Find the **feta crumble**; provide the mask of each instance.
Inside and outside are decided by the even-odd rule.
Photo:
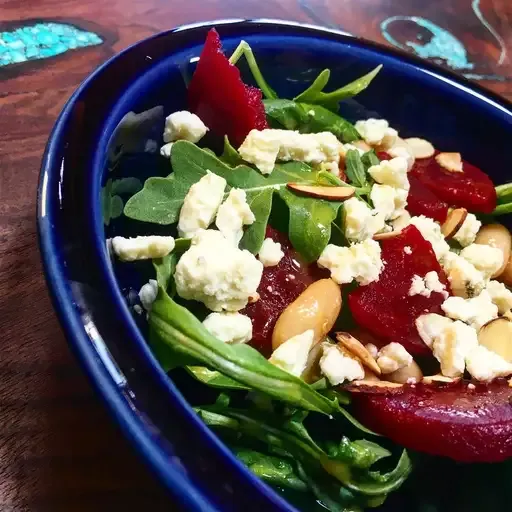
[[[207,229],[212,223],[222,202],[224,195],[224,191],[227,183],[225,179],[207,170],[207,174],[194,184],[190,188],[184,199],[183,205],[180,212],[178,227],[178,232],[181,237],[190,238],[201,229]]]
[[[445,299],[449,296],[444,284],[440,282],[438,274],[434,271],[429,271],[423,278],[417,275],[413,276],[410,288],[408,294],[410,296],[421,295],[427,297],[431,296],[432,292],[436,292],[442,294]]]
[[[449,326],[454,322],[451,319],[441,315],[433,313],[428,313],[420,316],[414,321],[418,332],[423,342],[431,349],[435,339]]]
[[[345,230],[345,235],[349,241],[362,241],[373,237],[374,234],[382,230],[385,226],[384,215],[381,213],[372,211],[367,204],[355,197],[353,197],[343,203],[343,211]]]
[[[173,113],[166,118],[163,139],[167,143],[179,140],[184,140],[196,143],[205,135],[208,130],[206,126],[198,116],[188,111],[179,111]]]
[[[350,283],[355,279],[360,285],[366,285],[378,279],[384,265],[381,259],[381,249],[379,243],[371,239],[368,239],[360,243],[355,244],[349,247],[342,247],[330,244],[325,248],[317,262],[321,268],[326,268],[330,270],[332,279],[339,284]]]
[[[243,226],[250,225],[255,222],[255,217],[247,202],[246,193],[243,189],[231,188],[227,199],[219,206],[215,222],[218,229],[227,239],[237,246],[243,237]]]
[[[462,375],[464,371],[466,362],[466,358],[474,348],[478,347],[478,342],[477,333],[475,329],[460,321],[455,321],[441,331],[438,337],[434,339],[432,348],[434,357],[440,362],[442,375],[449,377],[458,377]]]
[[[164,144],[160,149],[160,155],[164,157],[169,158],[171,157],[171,153],[172,147],[174,143],[166,143],[168,144]]]
[[[403,157],[398,157],[390,160],[383,160],[379,164],[372,166],[368,169],[368,172],[377,183],[390,186],[396,188],[403,189],[409,191],[410,186],[407,174],[407,162]]]
[[[245,343],[251,340],[252,336],[252,324],[251,320],[248,316],[235,312],[231,312],[221,313],[215,312],[208,315],[203,322],[206,329],[214,336],[225,343],[232,344],[236,344]]]
[[[487,245],[474,243],[464,248],[460,253],[460,256],[468,261],[488,279],[498,270],[500,269],[503,264],[503,252],[498,248]]]
[[[388,121],[384,119],[379,119],[371,118],[366,120],[360,120],[355,123],[355,127],[365,142],[371,146],[381,146],[389,148],[393,146],[399,133],[394,129],[389,127]]]
[[[412,250],[410,246],[405,246],[404,249],[403,248],[405,254],[410,255],[412,254]]]
[[[283,370],[299,378],[305,369],[309,353],[314,343],[314,330],[310,329],[285,341],[274,351],[268,361]]]
[[[158,292],[158,285],[156,280],[150,279],[147,283],[142,286],[138,294],[141,303],[143,307],[146,311],[150,311],[154,302],[156,299]]]
[[[275,241],[270,238],[266,238],[263,243],[259,252],[258,257],[262,263],[264,267],[277,266],[281,260],[284,256],[284,253],[281,249],[281,244]]]
[[[438,260],[441,261],[448,252],[449,252],[450,248],[443,235],[442,234],[440,226],[433,220],[425,216],[421,215],[411,217],[409,223],[415,226],[420,232],[424,239],[430,243]]]
[[[254,164],[262,174],[270,174],[275,166],[276,161],[299,161],[315,165],[323,163],[329,164],[331,163],[338,164],[343,146],[332,132],[325,132],[306,134],[302,134],[296,131],[288,130],[271,129],[257,130],[253,129],[249,133],[243,143],[238,150],[242,158],[246,161]]]
[[[486,286],[486,279],[484,275],[474,267],[471,263],[460,256],[452,252],[447,252],[443,260],[442,264],[445,272],[452,286],[452,292],[456,295],[472,297],[479,295]],[[461,290],[458,286],[462,286]]]
[[[387,374],[392,373],[400,369],[408,366],[413,362],[413,358],[401,344],[393,342],[386,345],[379,350],[376,361],[383,374]]]
[[[471,245],[475,240],[478,232],[482,224],[476,217],[474,214],[468,213],[464,222],[460,228],[454,236],[454,239],[463,247]]]
[[[481,345],[474,348],[469,354],[466,359],[466,364],[467,370],[472,377],[480,381],[489,382],[496,378],[509,376],[512,372],[512,365],[502,357],[494,352]]]
[[[512,308],[512,292],[502,283],[497,281],[491,280],[487,285],[486,289],[493,303],[498,307],[498,311],[500,315],[503,315]]]
[[[131,261],[165,257],[174,249],[175,241],[173,237],[169,236],[140,236],[133,238],[126,238],[117,236],[112,239],[112,249],[121,261]]]
[[[466,299],[459,297],[450,297],[444,301],[441,307],[447,316],[455,320],[460,320],[470,325],[478,330],[485,324],[498,316],[498,307],[492,302],[491,297],[485,289],[477,297]]]
[[[384,215],[385,220],[390,220],[395,219],[401,215],[404,211],[407,201],[408,192],[404,189],[400,189],[387,185],[374,184],[371,190],[370,197],[376,211]]]
[[[363,379],[365,372],[360,362],[349,356],[345,353],[336,345],[328,343],[323,343],[322,348],[323,352],[319,362],[321,372],[329,381],[333,386],[338,385],[346,381],[350,381]]]
[[[223,310],[232,311],[238,311],[247,305],[249,298],[255,296],[262,276],[263,266],[248,250],[241,250],[231,244],[218,230],[199,230],[192,239],[191,246],[181,257],[176,267],[175,278],[177,292],[182,298],[203,302],[210,310],[219,312]]]

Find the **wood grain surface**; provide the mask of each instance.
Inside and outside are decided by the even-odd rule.
[[[128,45],[156,32],[189,22],[230,17],[259,17],[288,19],[340,28],[360,36],[423,53],[507,97],[512,99],[512,67],[508,52],[512,51],[512,2],[508,0],[449,0],[442,3],[417,0],[169,0],[0,0],[0,33],[38,20],[69,23],[99,35],[105,41],[101,45],[69,51],[57,57],[0,67],[0,467],[0,511],[92,511],[171,510],[175,508],[132,451],[108,417],[69,351],[52,309],[44,283],[36,241],[35,218],[36,187],[41,156],[50,130],[63,104],[80,81],[103,61]],[[453,54],[448,56],[439,43],[451,40]]]

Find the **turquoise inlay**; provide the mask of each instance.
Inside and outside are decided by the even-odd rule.
[[[384,20],[381,24],[381,31],[388,42],[404,50],[410,47],[422,58],[440,58],[446,61],[447,65],[455,69],[473,69],[474,64],[468,61],[466,49],[462,43],[457,38],[447,31],[427,19],[415,16],[394,16]],[[419,26],[431,32],[432,38],[424,45],[409,41],[404,45],[397,41],[388,31],[388,27],[393,23],[399,21],[407,21],[415,23]]]
[[[9,32],[0,32],[0,67],[11,64],[52,57],[80,47],[95,46],[104,42],[96,33],[84,31],[72,25],[51,22],[49,23],[39,23],[29,26],[21,27]]]
[[[474,12],[477,17],[482,24],[493,36],[497,41],[500,47],[501,51],[497,64],[500,65],[504,62],[507,52],[506,46],[504,41],[501,37],[492,26],[484,17],[481,11],[480,6],[480,0],[473,0],[471,5]]]

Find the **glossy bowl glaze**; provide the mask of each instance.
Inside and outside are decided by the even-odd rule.
[[[144,322],[130,308],[131,297],[148,276],[145,266],[112,264],[104,240],[116,234],[155,233],[159,229],[119,218],[104,225],[102,190],[108,179],[137,176],[142,182],[148,175],[168,175],[170,167],[158,154],[165,115],[186,107],[186,82],[191,75],[209,27],[216,26],[228,52],[243,38],[252,45],[265,77],[281,97],[292,97],[303,88],[324,68],[331,68],[332,87],[339,86],[383,63],[385,67],[368,90],[342,107],[341,113],[352,120],[371,115],[385,118],[405,136],[422,136],[432,141],[440,149],[461,151],[465,158],[488,172],[497,183],[510,180],[512,167],[512,110],[506,102],[433,65],[335,31],[285,22],[232,20],[183,27],[151,37],[125,50],[95,71],[77,90],[63,110],[50,137],[42,164],[37,212],[41,251],[48,285],[63,328],[79,360],[117,422],[158,477],[184,507],[196,510],[292,510],[283,498],[250,474],[199,420],[173,381],[163,372],[143,339]]]

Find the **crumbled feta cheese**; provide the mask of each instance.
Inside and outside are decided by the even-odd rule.
[[[472,377],[480,381],[489,382],[496,378],[508,376],[512,373],[512,365],[501,356],[481,345],[474,348],[469,354],[466,359],[467,370]]]
[[[264,174],[271,174],[276,161],[300,161],[315,165],[323,163],[339,163],[340,153],[343,149],[342,144],[338,140],[335,135],[329,132],[302,134],[296,131],[274,129],[254,130],[250,131],[243,143],[238,150],[242,158],[248,162],[252,163]]]
[[[444,284],[440,282],[438,274],[434,271],[430,271],[423,278],[417,275],[413,276],[410,288],[408,294],[409,296],[420,295],[427,297],[430,297],[432,292],[441,293],[445,299],[449,296]]]
[[[156,280],[150,279],[147,283],[142,286],[138,294],[140,301],[142,305],[146,311],[150,311],[154,301],[155,301],[158,293],[158,285]]]
[[[342,247],[330,244],[323,251],[317,263],[322,268],[326,268],[330,270],[332,279],[339,284],[349,283],[356,279],[359,284],[366,285],[378,279],[383,267],[383,263],[381,259],[381,249],[379,243],[373,240],[369,239],[359,243],[355,244],[349,247]]]
[[[251,320],[248,316],[235,312],[231,312],[221,313],[215,312],[208,315],[203,322],[206,329],[214,336],[225,343],[234,344],[246,343],[252,339],[252,324]]]
[[[421,215],[422,216],[412,216],[409,223],[413,225],[418,229],[425,240],[427,240],[431,244],[437,259],[441,261],[449,251],[450,247],[442,234],[440,226],[433,220],[425,216]]]
[[[454,236],[454,238],[463,248],[471,244],[475,241],[477,234],[482,224],[476,217],[474,214],[468,213],[464,222],[461,227]]]
[[[392,147],[396,140],[398,133],[395,129],[389,127],[388,121],[384,119],[377,119],[371,118],[366,120],[360,120],[355,123],[355,127],[365,142],[371,146],[375,146]]]
[[[207,174],[201,178],[198,182],[192,185],[185,197],[180,213],[178,225],[178,231],[181,237],[190,238],[201,229],[207,229],[212,223],[223,200],[226,183],[225,179],[207,170]]]
[[[179,111],[173,113],[166,118],[165,123],[165,127],[163,135],[163,140],[167,143],[179,140],[184,140],[196,143],[205,135],[208,129],[198,116],[188,111]]]
[[[219,207],[216,218],[216,226],[222,234],[237,247],[243,236],[243,226],[254,223],[255,217],[248,204],[246,198],[245,190],[234,188],[231,189],[227,198]]]
[[[269,359],[269,362],[289,373],[298,377],[300,377],[306,366],[308,356],[314,342],[314,330],[310,329],[285,341],[274,351]]]
[[[376,211],[384,215],[385,220],[395,219],[401,215],[404,211],[407,201],[408,192],[405,190],[392,187],[393,186],[374,184],[371,190],[370,197]]]
[[[420,316],[414,321],[418,332],[421,338],[426,345],[431,349],[435,339],[443,332],[446,327],[450,326],[454,322],[451,319],[441,315],[433,313],[428,313]]]
[[[452,292],[456,295],[463,294],[463,296],[473,297],[480,294],[486,285],[486,280],[483,274],[474,267],[471,263],[460,256],[452,252],[447,252],[442,262],[443,267],[448,279],[452,285]],[[456,285],[461,284],[463,285],[460,291]]]
[[[384,160],[379,164],[372,166],[368,169],[368,172],[377,183],[390,186],[408,191],[410,188],[407,172],[407,162],[403,157],[398,157],[390,160]]]
[[[386,150],[387,154],[392,158],[403,157],[407,162],[407,166],[408,170],[411,170],[415,162],[415,158],[412,152],[409,148],[406,143],[402,143],[406,145],[396,144],[394,146]]]
[[[349,381],[363,379],[365,372],[360,362],[350,357],[340,350],[337,345],[323,342],[322,347],[323,353],[320,359],[319,364],[322,374],[326,376],[332,386],[339,385],[345,381]]]
[[[493,303],[498,307],[498,311],[500,315],[504,314],[512,308],[512,292],[502,283],[497,281],[491,280],[487,285],[486,289]]]
[[[164,157],[169,158],[171,157],[171,153],[172,147],[174,143],[171,142],[171,143],[164,144],[160,149],[160,155]]]
[[[376,361],[383,374],[388,374],[410,365],[413,361],[412,357],[402,345],[398,343],[393,342],[382,347],[378,353]]]
[[[408,255],[411,255],[412,254],[412,250],[410,246],[405,246],[404,249],[404,253]]]
[[[378,349],[375,344],[369,343],[365,345],[366,350],[368,351],[373,358],[377,358],[378,353]]]
[[[126,238],[117,236],[112,239],[112,249],[121,261],[131,261],[165,257],[174,249],[175,241],[173,237],[169,236],[140,236],[133,238]]]
[[[284,253],[281,249],[281,243],[275,242],[270,238],[266,238],[263,243],[259,252],[258,257],[262,263],[264,267],[274,266],[278,265],[281,260],[284,256]]]
[[[463,374],[465,367],[466,358],[474,348],[478,346],[478,342],[477,333],[475,329],[459,321],[455,321],[444,329],[442,331],[439,336],[434,339],[432,348],[434,357],[440,362],[442,375],[449,377],[457,377]]]
[[[482,244],[474,244],[474,243],[464,248],[460,253],[460,256],[470,262],[478,270],[483,273],[486,278],[490,278],[503,264],[503,252],[498,248]]]
[[[381,213],[372,211],[366,203],[355,197],[353,197],[343,203],[343,209],[345,232],[347,239],[351,241],[362,241],[373,237],[374,234],[382,230],[385,226],[384,215]]]
[[[203,302],[211,311],[238,311],[247,305],[249,298],[255,296],[262,276],[263,266],[248,250],[241,250],[234,246],[217,230],[199,230],[192,239],[191,246],[181,257],[176,267],[175,278],[177,292],[182,298]]]
[[[488,292],[484,290],[476,297],[468,299],[464,299],[460,297],[450,297],[444,301],[441,307],[447,316],[455,320],[460,320],[470,325],[478,330],[485,324],[498,316],[498,307],[492,301]]]

